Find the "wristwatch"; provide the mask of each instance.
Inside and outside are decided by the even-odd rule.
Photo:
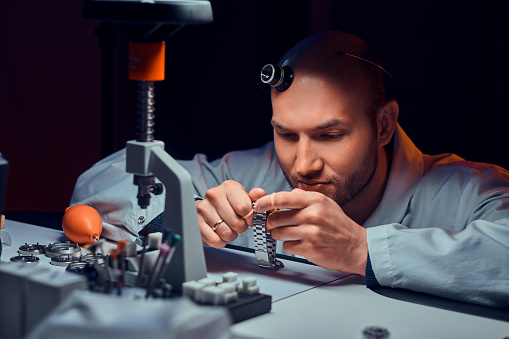
[[[275,269],[284,267],[283,263],[276,259],[276,245],[277,241],[272,238],[270,232],[266,230],[266,221],[267,217],[270,212],[264,212],[262,213],[254,212],[253,217],[255,252],[255,256],[258,263],[259,267],[269,269]],[[253,207],[254,209],[254,202]]]

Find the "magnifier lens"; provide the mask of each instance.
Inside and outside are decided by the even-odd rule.
[[[270,82],[274,75],[274,66],[270,64],[263,66],[261,73],[261,81],[265,83],[270,83]]]
[[[274,87],[279,91],[285,91],[290,85],[293,79],[293,72],[289,66],[285,66],[281,67],[276,65],[268,64],[262,68],[261,75],[261,81],[266,84],[268,84],[272,87]]]
[[[282,74],[281,69],[280,67],[272,65],[273,64],[267,64],[262,68],[261,75],[261,81],[270,85],[274,87],[275,85],[276,87],[279,82],[280,84]]]

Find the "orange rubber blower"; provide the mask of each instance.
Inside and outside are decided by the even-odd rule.
[[[99,240],[102,230],[102,220],[98,212],[93,208],[87,205],[75,205],[66,209],[62,222],[62,227],[64,232],[68,239],[79,244],[87,244]]]

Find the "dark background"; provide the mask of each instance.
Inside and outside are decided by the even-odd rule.
[[[277,62],[284,51],[309,34],[326,29],[336,29],[359,36],[378,51],[397,83],[401,126],[424,153],[455,153],[469,160],[494,163],[509,168],[506,143],[509,133],[509,121],[506,94],[509,90],[508,76],[509,1],[317,1],[211,0],[215,21],[208,25],[186,27],[167,40],[166,81],[156,83],[156,138],[166,141],[168,152],[176,158],[187,159],[199,151],[214,159],[228,151],[259,146],[272,139],[270,100],[268,94],[258,88],[260,68],[267,63]],[[10,164],[5,211],[24,210],[62,212],[68,204],[77,177],[94,163],[114,151],[123,148],[126,141],[135,138],[136,86],[127,79],[127,37],[115,27],[112,33],[113,59],[113,125],[103,125],[108,133],[102,138],[100,89],[101,77],[101,51],[96,30],[100,23],[81,18],[82,0],[19,0],[3,3],[0,12],[0,151]]]

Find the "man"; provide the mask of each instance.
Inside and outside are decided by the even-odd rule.
[[[416,148],[397,123],[399,108],[395,100],[386,100],[382,70],[372,51],[362,40],[342,32],[324,32],[305,39],[287,52],[280,63],[293,69],[293,80],[286,90],[271,89],[273,113],[274,142],[260,149],[231,153],[210,164],[202,154],[182,164],[191,173],[196,190],[198,218],[204,244],[218,248],[233,243],[252,247],[252,201],[259,212],[272,210],[267,222],[273,237],[283,243],[283,251],[301,256],[322,267],[366,276],[367,286],[392,286],[485,305],[509,307],[509,178],[509,173],[496,166],[467,162],[452,154],[434,156],[424,155]],[[121,153],[103,160],[82,176],[78,182],[72,202],[89,204],[99,209],[106,223],[125,226],[134,237],[141,227],[136,222],[137,214],[146,213],[146,220],[152,220],[162,209],[161,198],[156,198],[146,212],[141,212],[136,206],[131,176],[122,173],[125,156]],[[113,238],[126,235],[122,228],[109,227],[106,234]],[[106,178],[115,178],[115,182],[104,188]]]

